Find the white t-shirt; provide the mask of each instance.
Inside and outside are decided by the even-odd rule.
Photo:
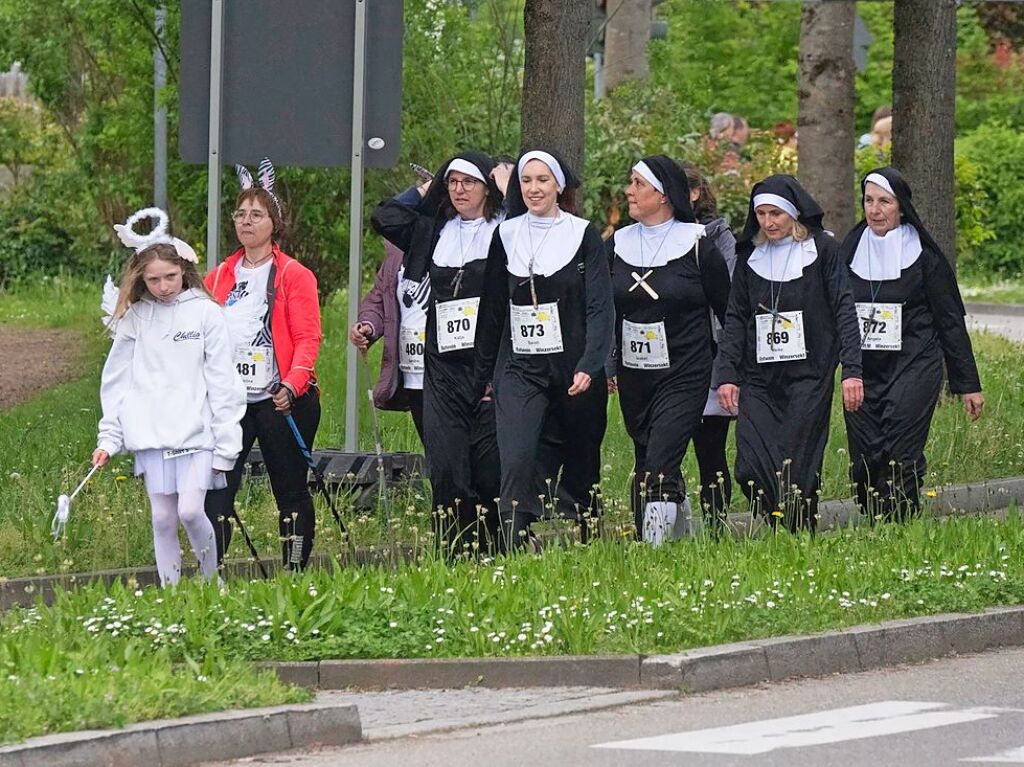
[[[404,279],[404,266],[398,272],[396,292],[400,310],[400,325],[412,328],[425,328],[427,319],[427,310],[430,297],[429,278],[425,276],[422,283]],[[413,373],[403,372],[403,385],[405,389],[418,390],[423,389],[423,373]]]
[[[228,295],[224,305],[224,311],[233,343],[236,348],[253,346],[266,347],[273,347],[271,324],[267,303],[267,283],[272,263],[272,258],[255,269],[244,267],[244,259],[240,259],[235,268],[235,284]],[[259,394],[247,393],[248,402],[257,402],[267,399],[272,395],[268,392]],[[272,367],[271,382],[278,382],[280,378],[275,357],[270,354]]]

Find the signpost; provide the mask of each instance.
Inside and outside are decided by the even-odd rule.
[[[208,213],[207,258],[210,269],[217,265],[220,238],[221,170],[225,163],[255,164],[266,155],[278,166],[351,167],[349,282],[349,322],[354,324],[360,291],[364,167],[391,167],[398,161],[401,124],[403,0],[182,0],[179,149],[183,161],[208,165]],[[345,450],[355,451],[358,437],[358,352],[349,344],[346,371]]]

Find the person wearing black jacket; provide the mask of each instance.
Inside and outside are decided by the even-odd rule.
[[[864,398],[857,317],[844,263],[840,260],[837,242],[822,229],[823,210],[792,176],[774,175],[753,186],[746,224],[737,246],[738,259],[714,377],[721,406],[734,414],[738,408],[736,476],[755,513],[765,514],[773,525],[782,520],[791,531],[805,526],[815,530],[821,466],[827,438],[837,362],[842,364],[842,395],[845,409],[858,410]]]
[[[906,520],[920,511],[919,491],[926,469],[924,448],[942,384],[942,363],[945,359],[950,392],[962,395],[966,412],[972,420],[979,418],[984,404],[979,376],[964,318],[965,311],[953,268],[920,220],[911,200],[911,189],[897,169],[886,167],[871,171],[862,182],[864,219],[852,229],[841,245],[841,260],[849,266],[849,276],[861,326],[866,401],[860,410],[846,413],[852,477],[859,506],[873,519]]]
[[[497,404],[497,426],[502,478],[500,498],[505,547],[514,548],[524,544],[532,522],[543,515],[546,501],[552,503],[557,472],[540,455],[546,432],[557,431],[564,440],[560,458],[561,484],[572,499],[589,499],[589,508],[577,513],[596,515],[596,490],[600,477],[600,449],[606,426],[607,389],[603,367],[612,335],[614,312],[608,266],[600,234],[593,224],[574,215],[574,193],[579,182],[566,164],[549,152],[534,150],[521,155],[507,191],[509,218],[499,226],[492,239],[483,294],[477,368],[478,393],[486,397],[492,387]]]
[[[691,521],[685,514],[685,486],[680,467],[689,444],[699,426],[708,395],[714,355],[709,308],[723,321],[729,297],[729,272],[723,257],[694,216],[686,175],[676,162],[663,154],[642,159],[633,166],[626,194],[634,224],[619,229],[608,243],[616,314],[615,321],[618,392],[626,429],[634,443],[635,463],[631,500],[638,538],[658,546],[666,538],[691,534]]]
[[[474,366],[480,306],[485,287],[484,274],[492,234],[504,218],[503,187],[509,176],[485,154],[467,151],[443,163],[417,205],[411,205],[404,195],[381,202],[370,219],[375,230],[405,253],[399,284],[409,284],[408,302],[413,303],[421,293],[428,295],[423,364],[423,437],[438,545],[445,556],[456,556],[495,546],[498,518],[495,500],[499,492],[500,472],[492,402],[481,402],[475,385]],[[418,288],[429,283],[428,292]]]

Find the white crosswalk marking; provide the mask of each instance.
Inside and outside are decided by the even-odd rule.
[[[965,762],[1000,763],[1009,763],[1024,764],[1024,747],[1020,747],[989,756],[964,758],[958,761]]]
[[[949,710],[946,703],[911,701],[883,701],[875,703],[788,717],[750,722],[742,724],[638,739],[597,744],[596,748],[748,755],[764,753],[779,749],[819,745],[939,727],[993,718],[999,715],[999,711],[977,709]]]

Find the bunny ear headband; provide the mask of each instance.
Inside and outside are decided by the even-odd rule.
[[[265,157],[259,162],[257,173],[258,187],[267,192],[275,204],[279,217],[283,219],[283,213],[281,203],[274,190],[276,175],[274,167],[270,159]],[[254,188],[256,184],[248,168],[237,163],[235,167],[242,191]]]
[[[118,224],[113,227],[122,243],[127,247],[132,249],[137,253],[155,244],[169,244],[173,246],[179,257],[194,264],[198,263],[198,257],[193,248],[183,241],[170,235],[167,231],[169,220],[167,214],[162,209],[155,207],[140,209],[130,216],[124,224]],[[156,224],[148,234],[141,234],[135,231],[134,227],[140,221],[148,218],[156,219]]]

